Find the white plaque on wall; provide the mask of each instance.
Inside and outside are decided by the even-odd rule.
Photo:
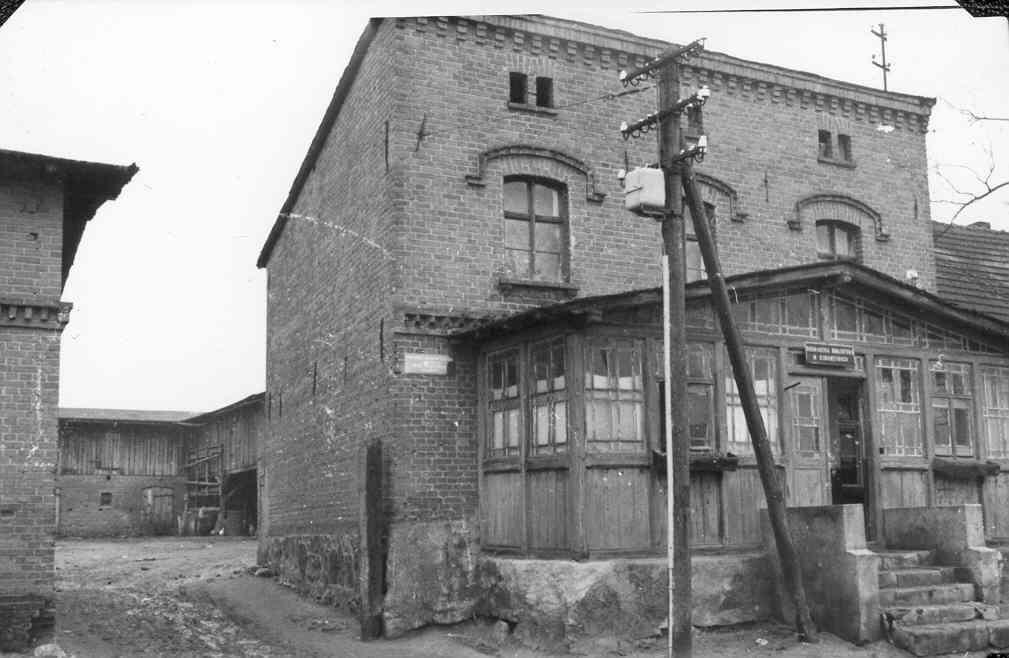
[[[441,354],[409,353],[404,353],[404,374],[415,374],[444,375],[448,374],[448,367],[452,360],[450,356]]]

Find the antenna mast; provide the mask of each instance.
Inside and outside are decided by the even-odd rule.
[[[888,91],[887,78],[887,73],[890,71],[891,65],[887,63],[886,56],[886,46],[887,36],[884,23],[880,23],[878,33],[875,29],[870,28],[871,33],[880,39],[882,55],[881,56],[882,63],[876,61],[876,54],[872,55],[872,64],[882,70],[884,91]]]

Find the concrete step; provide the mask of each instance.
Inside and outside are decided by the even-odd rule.
[[[969,583],[945,583],[947,584],[930,585],[915,587],[896,587],[880,588],[879,593],[879,599],[881,608],[900,606],[929,605],[973,601],[975,594],[974,586]]]
[[[985,650],[991,647],[1001,649],[1009,646],[1009,620],[998,620],[992,621],[977,620],[955,623],[909,626],[895,625],[889,636],[892,644],[917,656],[927,656]]]
[[[883,609],[882,613],[884,625],[888,628],[898,624],[904,626],[929,625],[969,621],[978,619],[995,620],[1004,616],[1000,614],[998,606],[984,604],[971,601],[930,605],[908,606],[896,606]]]
[[[881,557],[880,570],[892,570],[892,569],[930,565],[932,558],[932,551],[928,550],[884,550],[880,551],[874,551]]]
[[[888,570],[880,570],[878,578],[879,587],[910,587],[955,582],[956,569],[952,567],[943,567],[933,566],[931,567],[907,567]]]

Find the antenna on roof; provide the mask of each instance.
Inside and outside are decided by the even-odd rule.
[[[876,61],[876,55],[872,54],[872,64],[882,70],[884,91],[888,91],[887,80],[887,74],[892,66],[886,62],[886,50],[885,46],[887,39],[887,35],[885,31],[885,25],[880,22],[878,33],[875,29],[870,28],[871,33],[880,39],[882,55],[881,56],[882,63]]]

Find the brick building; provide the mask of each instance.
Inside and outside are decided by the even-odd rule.
[[[4,150],[0,152],[0,365],[0,498],[0,650],[17,649],[35,632],[52,622],[52,599],[54,587],[53,536],[55,516],[54,475],[57,450],[57,418],[60,337],[72,305],[59,299],[86,224],[105,201],[115,198],[137,170],[136,166],[117,166]]]
[[[664,474],[652,464],[660,439],[659,229],[624,210],[619,170],[655,161],[655,140],[621,140],[618,125],[654,111],[654,92],[619,94],[618,70],[640,65],[669,45],[626,33],[540,15],[375,19],[365,29],[257,262],[268,271],[267,379],[260,556],[306,592],[370,612],[379,607],[386,634],[484,613],[543,627],[556,637],[651,623],[664,614]],[[880,541],[886,509],[985,500],[991,536],[1009,535],[1009,519],[994,504],[1005,475],[975,483],[943,478],[933,461],[1008,457],[998,400],[987,406],[964,392],[1009,382],[1005,322],[959,309],[937,296],[926,171],[925,135],[933,99],[877,90],[706,50],[682,68],[683,97],[703,83],[712,88],[703,123],[711,149],[697,173],[744,334],[790,505],[860,504],[868,537]],[[758,522],[762,493],[692,238],[687,236],[689,317],[694,564],[696,625],[728,623],[768,617],[774,597]],[[366,447],[382,445],[381,506],[367,503]],[[593,607],[564,588],[588,578],[596,595],[622,602]],[[840,365],[816,355],[826,343],[843,347]],[[389,524],[384,538],[368,528],[377,510]]]
[[[104,536],[170,534],[206,534],[215,529],[229,535],[254,535],[258,516],[257,457],[265,418],[263,405],[264,393],[258,393],[221,408],[201,414],[176,411],[60,408],[57,492],[57,534],[71,536]]]

